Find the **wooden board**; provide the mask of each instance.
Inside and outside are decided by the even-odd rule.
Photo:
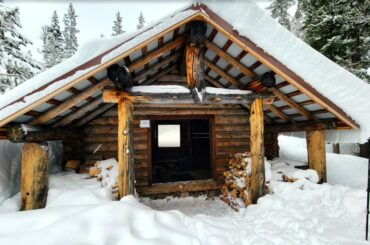
[[[143,196],[162,194],[176,193],[191,192],[214,190],[220,189],[221,185],[215,181],[213,180],[197,180],[199,181],[194,181],[174,182],[170,183],[156,184],[152,186],[144,187],[138,187],[137,190],[138,193]]]

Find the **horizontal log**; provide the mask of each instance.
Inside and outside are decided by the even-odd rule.
[[[246,116],[237,116],[229,117],[223,116],[225,117],[219,116],[215,117],[215,123],[218,124],[244,124],[249,125],[249,117],[245,115]]]
[[[146,104],[159,104],[176,103],[180,104],[184,103],[187,104],[192,103],[196,103],[193,98],[191,94],[183,93],[167,93],[163,94],[153,93],[129,92],[130,96],[139,103]],[[272,94],[268,93],[261,93],[239,94],[216,94],[204,93],[203,100],[199,103],[206,104],[240,104],[249,103],[258,98],[272,98]],[[103,92],[108,94],[109,93],[112,97],[112,92],[108,91]],[[104,101],[108,101],[106,99],[108,96],[103,95]],[[114,99],[109,100],[114,102]],[[136,96],[138,99],[136,100]]]
[[[215,126],[215,130],[216,132],[223,131],[229,131],[238,132],[249,131],[249,127],[250,126],[241,124],[242,125],[236,124],[230,124],[232,125],[225,124],[221,125],[219,124]]]
[[[326,130],[331,129],[335,129],[339,126],[336,120],[327,120],[329,121],[311,122],[298,122],[291,124],[277,124],[269,126],[266,127],[266,130],[271,130],[271,132],[290,132],[305,131]]]
[[[153,186],[142,187],[138,187],[137,190],[138,193],[143,196],[162,194],[189,192],[203,191],[220,189],[221,185],[215,181],[213,180],[200,180],[196,181],[192,181],[178,182],[158,184],[154,184]]]
[[[203,109],[190,109],[186,110],[182,109],[176,109],[172,108],[170,109],[161,109],[153,110],[155,109],[142,110],[138,110],[134,111],[134,117],[137,116],[137,117],[141,116],[152,115],[237,115],[241,116],[246,114],[241,110],[233,109],[228,110],[216,109],[201,110]]]
[[[25,125],[13,125],[7,128],[7,139],[13,143],[30,142],[58,141],[61,140],[69,141],[77,139],[81,139],[83,137],[83,133],[79,130],[75,130],[63,128],[59,128],[37,127]]]

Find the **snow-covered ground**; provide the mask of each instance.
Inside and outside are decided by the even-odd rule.
[[[290,244],[341,244],[345,245],[370,244],[364,241],[365,221],[367,159],[347,155],[327,154],[328,184],[316,184],[318,178],[316,171],[296,169],[296,165],[306,165],[305,141],[281,136],[279,140],[281,158],[270,162],[271,167],[266,170],[271,180],[269,184],[270,193],[259,199],[258,203],[236,212],[218,198],[197,197],[177,198],[170,197],[156,200],[129,196],[117,201],[113,201],[112,188],[116,182],[116,167],[107,169],[108,165],[115,165],[116,161],[111,159],[103,162],[98,166],[102,168],[101,182],[84,174],[67,173],[52,174],[49,179],[49,189],[46,209],[19,212],[20,200],[20,193],[14,195],[0,203],[0,244],[154,244],[158,245],[173,244]],[[19,176],[19,164],[15,164],[19,156],[20,147],[13,145],[3,145],[3,160],[13,159],[10,166],[2,169],[1,181],[10,183]],[[299,181],[292,183],[281,182],[283,175]],[[7,186],[0,195],[4,200],[9,194],[8,189],[16,190]],[[54,146],[53,152],[59,152]]]
[[[236,213],[219,199],[203,197],[171,198],[152,200],[147,198],[137,199],[131,195],[118,201],[112,201],[111,187],[88,177],[72,173],[59,173],[51,176],[47,207],[43,209],[23,212],[18,212],[20,199],[19,194],[7,199],[0,208],[0,220],[2,224],[0,231],[0,244],[150,244],[162,245],[171,244],[218,244],[293,244],[344,244],[348,245],[367,244],[364,239],[366,191],[358,189],[354,189],[340,185],[314,184],[316,173],[299,170],[295,173],[293,166],[302,163],[282,160],[271,161],[272,179],[270,185],[271,193],[259,199],[258,204],[250,206]],[[282,174],[293,176],[299,180],[293,183],[280,182]]]

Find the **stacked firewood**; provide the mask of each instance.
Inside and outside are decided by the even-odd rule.
[[[84,164],[80,165],[80,162],[75,160],[69,160],[66,165],[66,169],[77,172],[77,171],[82,174],[89,174],[91,178],[95,178],[102,183],[102,186],[107,186],[111,187],[114,197],[118,196],[117,172],[118,171],[117,162],[114,158],[101,161],[97,161],[93,163]]]
[[[221,199],[231,206],[234,210],[238,211],[240,207],[246,207],[252,203],[250,186],[251,186],[250,172],[251,166],[251,155],[249,151],[244,153],[238,153],[233,156],[229,161],[229,171],[224,171],[224,176],[225,182],[221,189],[222,194]]]

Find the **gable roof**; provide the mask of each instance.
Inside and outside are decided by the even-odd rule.
[[[186,23],[192,20],[201,19],[208,23],[207,36],[209,40],[243,65],[253,71],[257,75],[269,70],[275,72],[278,82],[277,88],[282,94],[290,96],[291,100],[309,112],[313,113],[321,110],[321,115],[317,115],[317,119],[337,118],[348,127],[355,128],[360,124],[361,130],[330,134],[346,138],[350,141],[363,141],[370,135],[369,118],[366,118],[366,112],[370,107],[370,86],[363,81],[326,58],[281,26],[252,2],[230,1],[226,2],[208,1],[204,4],[195,4],[180,10],[138,32],[127,34],[104,40],[97,40],[85,46],[72,58],[29,80],[2,96],[0,100],[0,126],[12,121],[27,122],[31,118],[21,118],[23,114],[35,110],[35,114],[47,111],[54,106],[45,106],[46,101],[54,100],[65,101],[73,94],[74,89],[83,90],[105,77],[105,68],[114,63],[129,65],[157,49],[162,45],[175,41],[178,36],[186,32]],[[246,76],[240,76],[228,62],[214,54],[211,50],[207,50],[204,56],[211,61],[207,66],[209,77],[224,86],[231,84],[225,77],[245,85],[252,81]],[[265,108],[266,117],[277,123],[284,123],[284,117],[276,117],[273,108],[280,108],[287,115],[294,116],[292,121],[302,121],[302,117],[297,111],[280,101],[275,101],[272,108]],[[172,49],[171,53],[158,57],[157,64],[166,57],[173,55],[173,51],[179,51],[179,47]],[[91,96],[90,102],[98,99],[101,93],[99,91]],[[226,68],[226,75],[214,71],[220,68]],[[73,108],[77,112],[83,104]],[[353,98],[354,92],[358,93],[358,98]],[[170,67],[170,63],[158,68]],[[140,67],[137,74],[143,74]],[[155,62],[144,66],[154,66]],[[355,119],[358,123],[351,119],[348,115]],[[64,116],[71,112],[66,111]],[[243,52],[244,56],[240,57]]]

